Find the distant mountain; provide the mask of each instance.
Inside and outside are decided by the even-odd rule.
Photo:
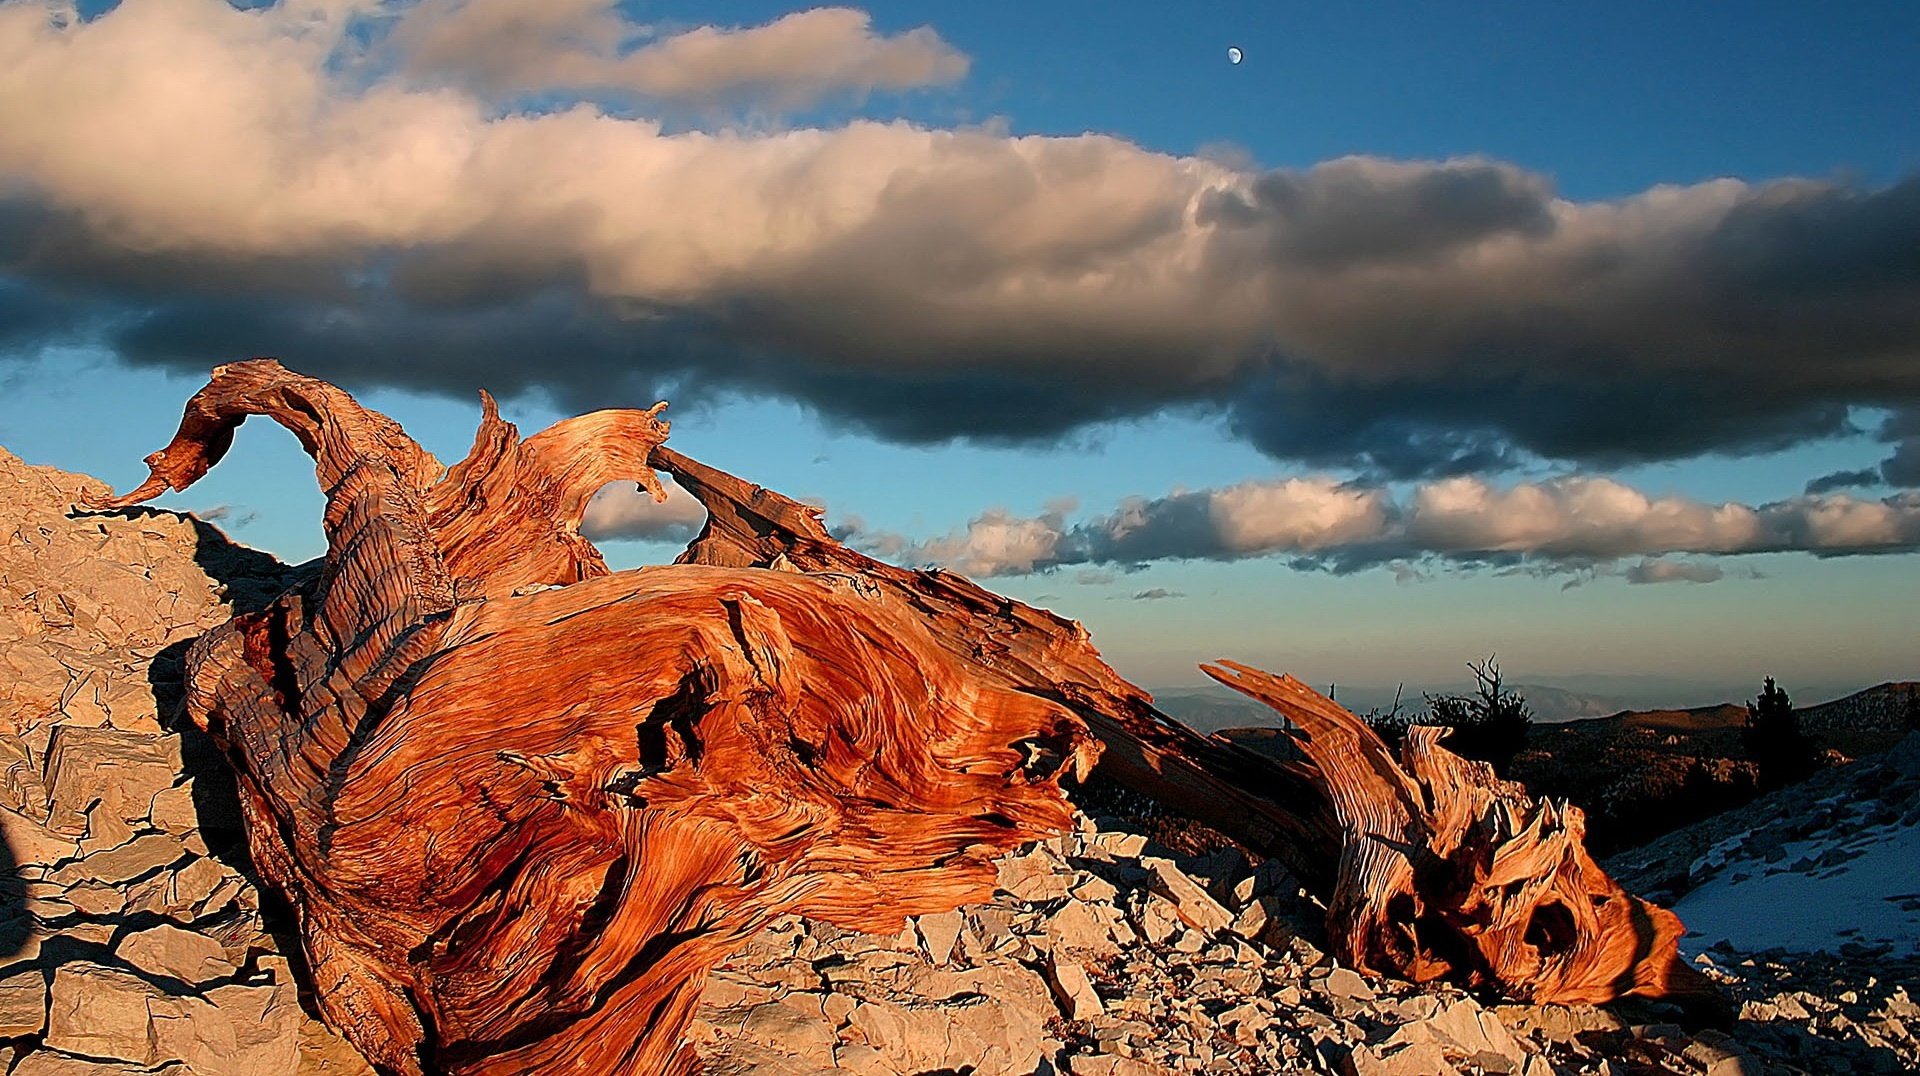
[[[1160,689],[1153,692],[1159,708],[1200,731],[1209,733],[1235,727],[1274,727],[1279,721],[1271,710],[1224,687],[1203,685]],[[1513,688],[1527,700],[1538,722],[1551,723],[1606,716],[1630,708],[1620,699],[1543,684],[1519,684]],[[1371,710],[1388,711],[1394,704],[1397,690],[1402,712],[1418,713],[1426,709],[1424,693],[1465,692],[1466,686],[1428,687],[1409,685],[1403,688],[1368,686],[1329,685],[1336,701],[1350,710],[1364,715]]]
[[[1619,698],[1587,693],[1544,684],[1515,684],[1511,689],[1527,701],[1537,722],[1551,723],[1606,716],[1628,709],[1628,704]]]
[[[1732,705],[1744,718],[1744,702],[1757,694],[1757,685],[1722,684],[1657,677],[1588,675],[1519,682],[1512,688],[1527,700],[1538,723],[1554,724],[1627,714],[1674,715]],[[1898,681],[1846,694],[1845,687],[1785,684],[1797,699],[1829,698],[1834,701],[1799,707],[1810,731],[1831,736],[1836,747],[1853,755],[1845,727],[1864,724],[1880,730],[1891,726],[1904,711],[1906,691],[1917,686],[1913,681]],[[1159,708],[1204,733],[1237,727],[1273,727],[1278,720],[1270,710],[1220,685],[1202,684],[1152,689]],[[1469,690],[1468,684],[1384,686],[1331,684],[1317,689],[1330,692],[1338,703],[1359,714],[1391,709],[1398,691],[1403,713],[1424,711],[1424,693],[1457,693]]]
[[[1275,727],[1278,723],[1277,713],[1261,704],[1223,688],[1217,692],[1201,687],[1193,687],[1154,692],[1156,707],[1202,733],[1212,733],[1232,728],[1251,727]]]

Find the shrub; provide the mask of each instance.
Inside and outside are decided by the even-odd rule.
[[[1483,663],[1468,663],[1476,677],[1476,689],[1473,695],[1426,695],[1427,713],[1413,715],[1402,713],[1398,697],[1390,711],[1371,710],[1363,720],[1392,750],[1397,750],[1408,728],[1415,725],[1440,726],[1453,730],[1444,743],[1447,748],[1460,756],[1488,762],[1503,772],[1514,757],[1527,744],[1533,716],[1523,697],[1505,687],[1496,658],[1490,657]]]
[[[1515,755],[1527,745],[1532,724],[1532,713],[1524,698],[1505,686],[1496,658],[1491,656],[1482,663],[1468,663],[1476,678],[1475,694],[1427,696],[1429,713],[1423,723],[1446,726],[1455,730],[1444,743],[1451,751],[1464,757],[1488,762],[1498,771],[1505,772]]]

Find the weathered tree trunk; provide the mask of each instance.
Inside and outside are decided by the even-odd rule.
[[[835,542],[812,509],[667,450],[658,411],[597,411],[522,441],[490,400],[469,457],[445,469],[394,424],[331,386],[262,360],[217,368],[138,490],[109,504],[124,507],[194,482],[224,453],[239,422],[256,413],[285,424],[316,459],[330,551],[317,581],[206,636],[189,655],[188,714],[221,744],[237,770],[255,865],[297,908],[321,1013],[378,1063],[400,1073],[686,1072],[695,1062],[678,1040],[706,970],[773,914],[795,911],[861,930],[897,931],[904,916],[952,907],[990,892],[993,855],[1068,824],[1060,779],[1092,766],[1287,863],[1331,892],[1340,955],[1361,966],[1420,979],[1445,974],[1546,1001],[1676,991],[1672,917],[1619,894],[1620,913],[1567,903],[1605,880],[1578,847],[1578,814],[1534,808],[1424,739],[1406,758],[1432,806],[1402,777],[1368,779],[1323,750],[1353,732],[1336,717],[1302,721],[1307,760],[1279,764],[1173,723],[1100,659],[1080,625],[990,593],[957,576],[888,567]],[[587,499],[605,482],[630,478],[663,497],[653,467],[668,472],[709,509],[710,522],[675,565],[612,574],[576,529]],[[1246,670],[1237,685],[1286,708],[1302,704]],[[1569,928],[1533,892],[1565,903]]]
[[[1278,677],[1230,661],[1202,668],[1220,682],[1273,707],[1301,731],[1300,739],[1345,836],[1329,898],[1329,935],[1342,962],[1361,970],[1423,982],[1441,977],[1523,1001],[1596,1004],[1630,994],[1698,1001],[1713,997],[1712,985],[1676,954],[1682,925],[1676,915],[1629,894],[1608,878],[1583,847],[1584,814],[1572,804],[1533,800],[1519,784],[1499,780],[1487,763],[1464,760],[1439,746],[1444,729],[1415,725],[1407,731],[1397,764],[1383,741],[1355,716],[1291,676]]]

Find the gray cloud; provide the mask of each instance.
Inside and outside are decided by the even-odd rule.
[[[1898,487],[1920,487],[1920,408],[1911,408],[1891,415],[1881,427],[1880,439],[1894,444],[1894,451],[1879,466],[1881,478],[1886,484]]]
[[[959,60],[931,34],[878,35],[858,11],[807,12],[757,28],[669,34],[627,23],[602,0],[532,7],[520,0],[396,8],[355,0],[239,11],[217,0],[138,3],[86,19],[51,20],[42,4],[7,0],[0,16],[0,225],[0,292],[0,347],[23,350],[66,339],[106,342],[132,361],[203,371],[211,363],[262,352],[355,387],[547,393],[569,407],[674,399],[677,411],[737,392],[798,398],[832,420],[895,441],[1046,441],[1088,424],[1175,408],[1212,415],[1271,456],[1383,478],[1484,473],[1540,456],[1592,466],[1774,448],[1845,430],[1850,406],[1920,410],[1920,177],[1877,190],[1837,181],[1710,182],[1592,203],[1559,198],[1546,178],[1501,161],[1334,160],[1309,169],[1259,172],[1223,160],[1168,156],[1099,134],[1055,139],[864,121],[827,129],[668,133],[656,120],[580,107],[500,112],[488,93],[624,86],[661,94],[856,92],[948,78]],[[1191,538],[1193,504],[1168,506],[1128,539],[1147,557]],[[1920,485],[1920,446],[1889,433],[1888,483]]]
[[[1719,581],[1725,574],[1722,568],[1715,564],[1689,561],[1643,560],[1628,568],[1624,574],[1628,584],[1653,584],[1673,582],[1708,583]]]
[[[1805,490],[1807,494],[1819,494],[1841,489],[1877,486],[1882,482],[1881,470],[1874,468],[1863,469],[1834,471],[1810,480],[1806,483]]]
[[[1154,587],[1135,593],[1130,600],[1139,601],[1152,601],[1183,598],[1187,596],[1183,593],[1160,587]]]

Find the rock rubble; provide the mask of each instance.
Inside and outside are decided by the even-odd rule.
[[[258,1073],[357,1074],[372,1070],[301,1008],[291,963],[269,931],[259,894],[242,873],[245,850],[220,799],[233,794],[216,759],[169,727],[166,716],[177,701],[179,657],[192,638],[283,588],[287,570],[271,557],[233,545],[206,523],[165,511],[70,516],[68,506],[81,492],[102,490],[94,480],[29,465],[0,449],[0,519],[9,530],[0,551],[0,919],[0,1061],[21,1076],[149,1072],[227,1076]]]

